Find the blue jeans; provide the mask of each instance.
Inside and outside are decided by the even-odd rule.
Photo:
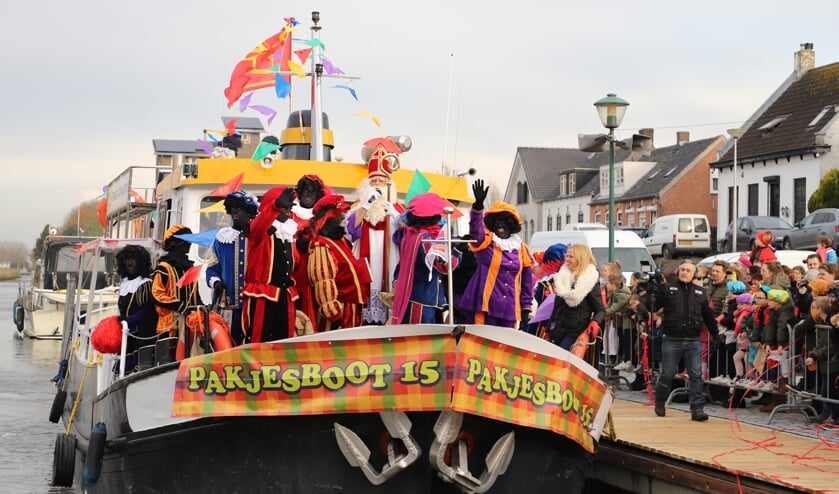
[[[704,409],[705,400],[703,392],[703,382],[701,374],[702,354],[702,344],[700,339],[674,339],[664,336],[662,343],[662,357],[661,370],[655,390],[655,401],[662,404],[666,402],[670,392],[672,381],[677,371],[680,360],[684,357],[687,372],[689,379],[689,401],[691,411]]]

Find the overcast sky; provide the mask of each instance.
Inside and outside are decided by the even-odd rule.
[[[429,171],[439,170],[443,160],[457,168],[476,167],[480,176],[504,189],[518,146],[576,147],[576,134],[602,131],[593,102],[613,91],[631,103],[618,134],[624,138],[643,126],[655,128],[655,146],[674,145],[677,130],[690,130],[692,140],[719,135],[743,122],[792,73],[794,53],[804,41],[814,43],[817,67],[839,61],[838,8],[835,1],[691,2],[653,1],[636,2],[484,1],[282,1],[150,0],[135,2],[48,0],[44,2],[18,2],[4,12],[4,27],[0,32],[4,117],[0,122],[7,139],[0,160],[4,176],[2,239],[32,243],[47,223],[60,224],[77,203],[96,198],[109,180],[129,165],[153,163],[152,139],[197,139],[204,128],[220,128],[221,115],[260,116],[252,111],[227,110],[223,93],[235,64],[258,43],[282,28],[286,16],[302,21],[296,37],[309,38],[310,11],[319,10],[326,55],[345,72],[362,78],[354,83],[360,102],[326,80],[323,91],[324,107],[336,136],[336,154],[357,162],[363,140],[382,135],[409,134],[415,143],[402,165]],[[256,92],[253,102],[275,107],[280,113],[268,131],[280,134],[290,105],[267,89]],[[309,100],[306,86],[296,83],[292,104],[298,110]],[[365,118],[351,115],[365,110],[381,119],[381,129]]]

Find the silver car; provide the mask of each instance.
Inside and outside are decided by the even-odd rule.
[[[835,243],[839,236],[839,209],[835,208],[819,209],[809,214],[796,224],[794,229],[789,232],[783,240],[783,249],[803,249],[814,250],[818,247],[816,240],[819,235],[828,235],[832,237]]]

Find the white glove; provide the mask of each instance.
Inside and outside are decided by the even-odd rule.
[[[381,192],[376,189],[372,189],[363,203],[362,203],[361,207],[365,209],[369,209],[373,203],[381,197]]]
[[[385,211],[389,217],[393,218],[397,218],[400,214],[396,209],[394,205],[389,202],[386,202],[384,206],[385,207]]]

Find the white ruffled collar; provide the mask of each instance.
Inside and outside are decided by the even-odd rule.
[[[313,216],[313,208],[305,208],[300,205],[296,199],[291,209],[292,213],[303,220],[309,221]]]
[[[148,278],[138,276],[133,279],[123,279],[120,284],[119,289],[119,295],[122,296],[128,295],[136,292],[139,287],[144,283],[152,281]]]
[[[513,234],[509,237],[505,239],[500,238],[494,233],[492,233],[493,237],[493,242],[503,251],[512,251],[521,249],[522,240],[518,234]]]
[[[239,237],[241,232],[229,226],[220,229],[217,233],[216,239],[219,243],[226,244],[231,244],[235,242]]]
[[[591,291],[599,281],[599,273],[597,269],[594,265],[590,265],[585,268],[579,277],[576,277],[574,273],[567,265],[563,265],[554,277],[554,282],[556,295],[563,298],[568,306],[574,307],[580,304]]]
[[[281,240],[289,242],[293,241],[298,230],[298,223],[291,219],[287,219],[286,221],[280,223],[277,219],[273,221],[272,225],[275,229],[275,237]]]

